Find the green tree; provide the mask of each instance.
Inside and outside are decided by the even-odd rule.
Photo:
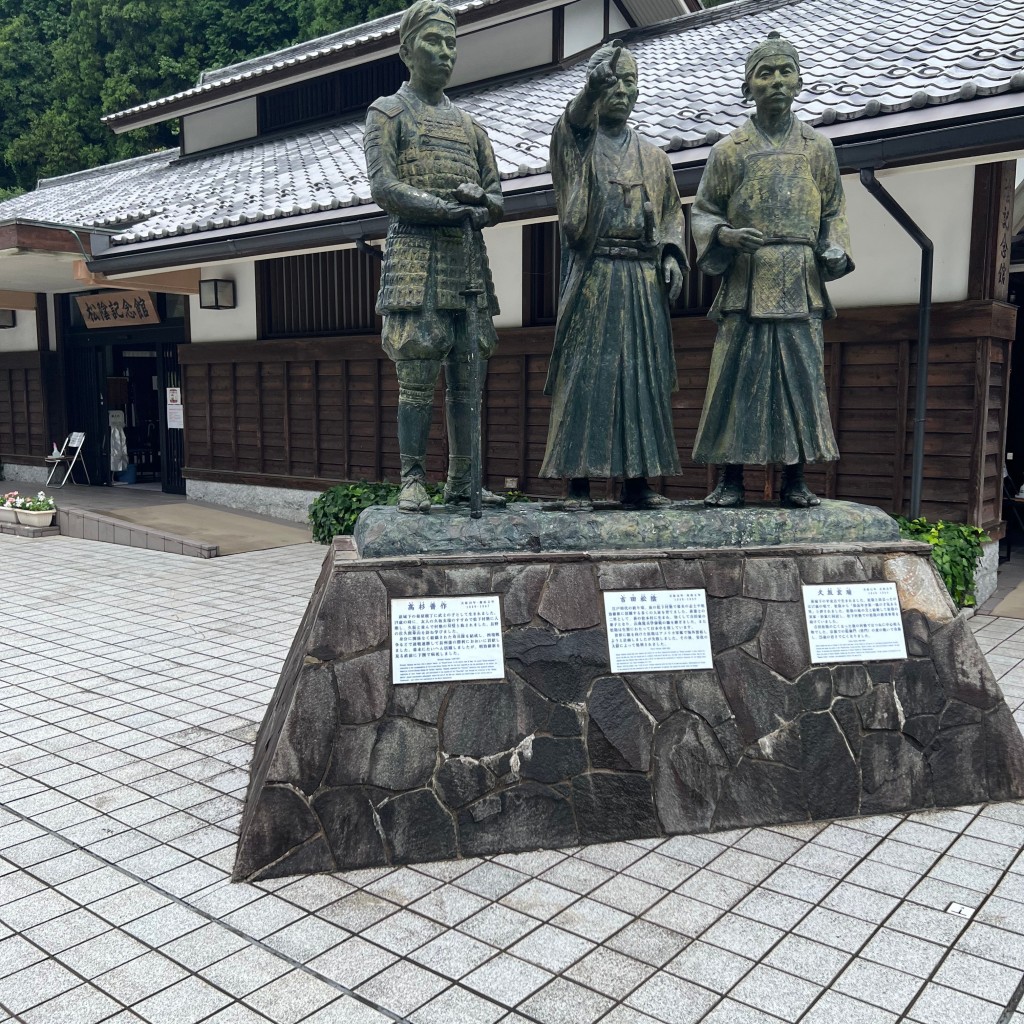
[[[36,180],[150,152],[176,144],[177,122],[150,126],[116,136],[100,122],[101,116],[192,87],[203,69],[223,67],[405,7],[404,0],[99,0],[0,0],[0,159],[0,198],[9,190],[34,188]]]

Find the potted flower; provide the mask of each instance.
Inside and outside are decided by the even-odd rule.
[[[15,491],[11,491],[0,496],[0,523],[17,523],[16,505],[15,502],[19,500],[19,492]]]
[[[54,500],[41,491],[35,497],[21,498],[15,500],[20,504],[16,505],[18,522],[22,525],[40,528],[47,527],[52,524],[56,508]]]

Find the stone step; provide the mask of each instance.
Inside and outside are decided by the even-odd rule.
[[[0,534],[11,535],[33,539],[60,535],[60,529],[56,526],[52,526],[44,528],[26,526],[20,524],[0,523]]]
[[[219,555],[218,545],[158,530],[105,515],[94,511],[70,507],[57,509],[57,527],[50,529],[65,536],[202,558],[213,558]]]

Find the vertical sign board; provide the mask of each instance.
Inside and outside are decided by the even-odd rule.
[[[812,664],[905,659],[907,655],[902,621],[896,586],[892,581],[866,583],[815,584],[803,586],[803,601]]]
[[[706,591],[702,589],[687,590],[645,590],[604,592],[604,601],[611,672],[651,672],[713,668],[707,612]]]
[[[184,429],[184,413],[180,387],[170,387],[166,389],[166,401],[167,425],[169,429]]]
[[[498,595],[397,598],[391,601],[392,679],[394,685],[472,680],[503,679],[505,674],[503,653],[500,602]]]

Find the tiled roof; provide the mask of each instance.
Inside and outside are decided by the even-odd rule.
[[[827,125],[942,104],[960,104],[964,117],[971,117],[970,100],[1024,88],[1024,23],[1019,0],[806,0],[785,4],[743,0],[637,34],[631,45],[639,64],[642,87],[633,122],[645,136],[670,152],[702,147],[738,125],[748,113],[739,93],[744,58],[751,45],[776,28],[800,48],[805,89],[797,104],[798,113],[812,124]],[[15,218],[126,228],[113,242],[121,245],[371,203],[361,148],[360,120],[240,145],[228,151],[184,159],[171,151],[47,181],[36,191],[0,205],[0,221]],[[580,64],[460,93],[456,98],[489,132],[504,179],[528,178],[546,172],[550,127],[584,77]]]

